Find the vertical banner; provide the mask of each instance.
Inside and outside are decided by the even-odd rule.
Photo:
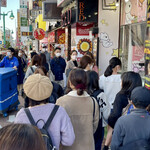
[[[7,7],[7,0],[1,0],[1,7]]]
[[[145,87],[149,89],[150,91],[150,0],[148,0],[147,3],[147,26],[146,31],[145,46],[145,51],[144,49],[145,57]]]

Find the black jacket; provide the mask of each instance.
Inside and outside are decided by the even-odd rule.
[[[112,127],[113,129],[115,125],[115,124],[118,119],[122,114],[123,107],[124,109],[128,104],[128,95],[124,94],[123,94],[119,92],[116,96],[113,106],[113,109],[108,119],[108,125]]]

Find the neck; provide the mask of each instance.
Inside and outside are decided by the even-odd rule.
[[[9,56],[9,59],[13,58],[11,57],[13,56]]]

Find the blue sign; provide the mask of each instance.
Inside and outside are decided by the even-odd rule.
[[[2,44],[2,41],[0,41],[0,44]]]

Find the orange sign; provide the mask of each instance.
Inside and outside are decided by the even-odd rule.
[[[84,21],[85,19],[84,12],[84,7],[85,9],[84,4],[84,2],[79,2],[79,21]]]

